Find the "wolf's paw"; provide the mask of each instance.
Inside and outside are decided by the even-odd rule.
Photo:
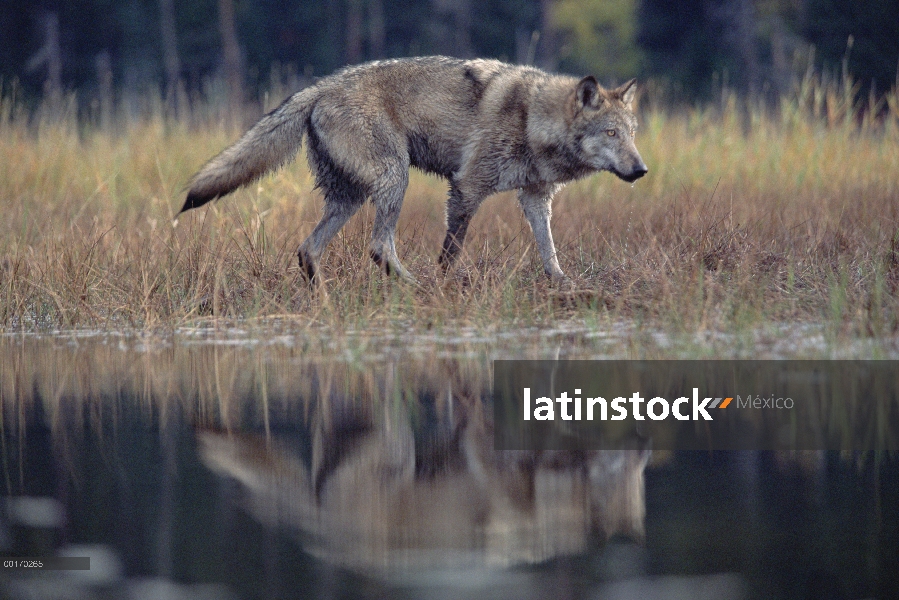
[[[550,274],[552,285],[553,288],[559,291],[573,291],[577,288],[575,281],[563,273],[560,272],[556,274]]]
[[[439,265],[438,274],[438,279],[444,285],[451,285],[463,288],[469,288],[473,286],[475,279],[475,273],[469,267],[458,262],[451,264],[444,263]]]
[[[316,277],[317,273],[317,266],[312,257],[307,254],[305,250],[301,248],[297,254],[301,274],[310,285],[317,283],[318,277]]]
[[[373,249],[370,252],[370,256],[374,263],[379,266],[386,275],[395,277],[408,284],[419,287],[421,286],[417,279],[401,264],[396,256],[391,257]]]

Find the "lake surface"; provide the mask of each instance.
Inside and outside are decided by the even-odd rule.
[[[7,557],[91,556],[91,571],[0,571],[0,598],[548,598],[888,598],[899,590],[899,459],[883,454],[842,456],[834,453],[684,452],[609,451],[593,453],[505,453],[492,450],[491,361],[500,358],[625,358],[632,355],[636,334],[645,337],[638,347],[660,356],[674,344],[695,356],[695,347],[716,347],[708,340],[682,342],[626,324],[588,327],[566,323],[555,329],[407,331],[402,328],[334,333],[274,322],[261,327],[204,325],[160,333],[61,332],[0,337],[0,470],[0,553]],[[782,345],[782,337],[763,332],[718,343],[769,357],[796,356]],[[834,351],[823,336],[803,332],[804,353],[819,357]],[[862,343],[854,354],[869,354]]]

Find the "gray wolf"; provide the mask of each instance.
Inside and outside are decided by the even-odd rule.
[[[479,398],[455,398],[453,417],[439,423],[428,423],[428,436],[416,435],[411,411],[387,406],[362,406],[349,399],[311,410],[309,454],[303,454],[295,442],[257,434],[198,431],[201,461],[215,473],[238,482],[250,514],[262,523],[298,534],[307,552],[344,567],[364,572],[395,568],[437,569],[510,566],[535,563],[585,551],[593,540],[622,535],[638,541],[643,540],[645,519],[644,471],[650,452],[645,448],[577,452],[555,451],[496,451],[493,447],[493,425]]]
[[[395,249],[395,230],[412,166],[450,181],[446,212],[447,230],[439,260],[444,270],[453,263],[463,245],[469,223],[482,201],[495,192],[518,189],[521,208],[530,224],[546,273],[555,280],[567,280],[558,263],[550,226],[552,197],[564,184],[598,171],[608,171],[631,183],[648,172],[633,140],[637,124],[632,108],[636,87],[635,79],[607,91],[592,76],[578,78],[549,74],[533,67],[512,65],[493,60],[462,60],[444,57],[426,57],[373,62],[344,69],[293,95],[248,130],[236,143],[212,159],[192,179],[182,212],[203,205],[246,184],[293,158],[306,136],[308,160],[325,199],[324,216],[298,250],[300,266],[312,281],[327,244],[369,197],[377,210],[369,252],[379,266],[408,280],[415,280],[400,262]]]

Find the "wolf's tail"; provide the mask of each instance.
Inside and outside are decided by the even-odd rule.
[[[315,85],[293,95],[277,108],[264,116],[235,143],[210,160],[192,179],[185,202],[180,212],[199,207],[259,178],[267,172],[281,166],[294,157],[301,147],[309,116],[319,92]]]

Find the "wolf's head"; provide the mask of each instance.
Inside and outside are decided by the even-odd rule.
[[[634,138],[637,126],[637,121],[632,108],[636,90],[636,80],[631,80],[614,90],[607,90],[601,87],[593,76],[587,76],[578,83],[575,94],[575,113],[571,128],[578,141],[578,152],[581,158],[591,169],[609,171],[628,182],[632,182],[646,174],[648,170],[635,146]]]

